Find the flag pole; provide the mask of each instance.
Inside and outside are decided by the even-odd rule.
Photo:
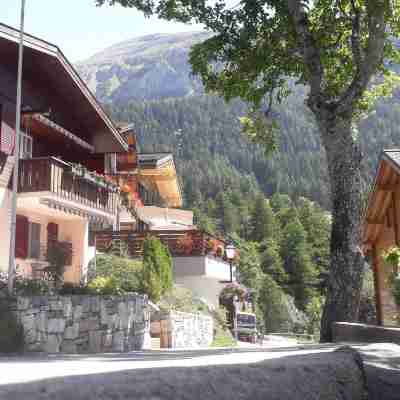
[[[9,294],[13,293],[14,282],[16,269],[15,266],[15,254],[16,232],[16,219],[17,199],[19,167],[20,135],[21,115],[22,93],[22,80],[23,58],[24,25],[25,9],[25,4],[26,0],[21,0],[20,29],[19,47],[18,56],[18,67],[17,86],[16,109],[15,137],[14,156],[13,181],[11,204],[11,230],[9,255],[8,278],[8,290]]]

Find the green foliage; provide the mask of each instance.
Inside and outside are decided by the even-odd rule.
[[[49,263],[50,267],[54,268],[54,272],[55,278],[57,284],[62,282],[65,269],[69,261],[72,257],[72,247],[71,243],[67,242],[61,242],[52,240],[49,244],[47,251],[46,258]]]
[[[68,282],[64,282],[64,283],[58,292],[61,295],[88,295],[93,294],[93,292],[88,286],[82,285],[78,285]]]
[[[284,267],[287,273],[290,277],[289,284],[289,291],[294,297],[297,305],[300,309],[304,310],[309,299],[313,297],[315,291],[312,287],[316,279],[316,271],[315,267],[312,263],[308,250],[306,238],[306,232],[298,219],[296,219],[286,225],[283,232],[283,240],[281,248],[281,253],[284,260]]]
[[[261,248],[263,249],[261,255],[261,265],[262,271],[266,274],[270,275],[279,285],[287,285],[289,277],[288,273],[284,269],[283,261],[280,254],[280,249],[278,244],[275,240],[271,238],[263,242]]]
[[[23,330],[21,326],[17,321],[13,313],[8,308],[7,302],[0,302],[0,353],[10,353],[19,352],[23,350],[24,342],[24,337]]]
[[[272,277],[265,273],[261,286],[259,297],[259,305],[263,315],[265,332],[276,332],[288,330],[288,322],[290,318],[286,303],[286,295],[280,286],[276,283]]]
[[[384,262],[396,268],[400,265],[400,248],[396,246],[394,246],[382,253],[382,258]]]
[[[185,288],[177,286],[174,286],[162,295],[159,305],[161,311],[169,311],[171,310],[192,313],[196,313],[199,312],[208,313],[208,309],[206,304],[193,296],[193,292]]]
[[[162,295],[172,287],[173,280],[172,275],[172,259],[170,254],[168,248],[164,246],[158,238],[153,237],[149,237],[144,241],[142,283],[144,292],[147,293],[150,299],[155,302],[159,301]]]
[[[396,276],[393,280],[392,287],[392,294],[396,305],[400,306],[400,276]]]
[[[271,207],[269,203],[262,194],[258,194],[255,200],[254,206],[251,212],[251,222],[252,230],[250,238],[255,241],[260,242],[276,236],[277,232],[277,223]]]
[[[37,296],[47,294],[50,292],[50,288],[47,282],[42,280],[35,280],[19,277],[15,281],[15,286],[16,294],[22,296]]]
[[[138,292],[141,288],[141,279],[143,271],[142,272],[143,267],[141,261],[131,259],[117,256],[112,254],[98,254],[96,257],[96,271],[94,271],[95,277],[100,277],[111,278],[118,283],[118,287],[125,292]],[[93,261],[88,269],[92,270],[94,267]]]
[[[106,277],[102,276],[98,276],[91,281],[88,285],[88,288],[91,293],[99,295],[121,295],[126,292],[121,288],[120,283],[117,279],[111,276]]]
[[[305,310],[308,320],[307,324],[306,329],[309,334],[318,336],[320,328],[324,299],[319,296],[314,296],[308,303]]]

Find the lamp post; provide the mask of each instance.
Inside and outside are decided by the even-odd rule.
[[[234,335],[236,343],[238,342],[238,324],[237,317],[238,311],[237,313],[238,304],[238,300],[239,300],[237,295],[234,295],[233,299],[234,311],[234,321],[233,319],[234,325]]]
[[[225,249],[226,256],[229,261],[230,269],[230,282],[233,282],[233,271],[232,267],[233,259],[235,258],[236,250],[235,246],[232,244],[230,244],[226,246]]]
[[[15,274],[15,253],[16,231],[16,214],[17,202],[18,180],[19,167],[20,135],[21,114],[22,94],[22,79],[24,36],[25,0],[21,0],[20,29],[19,47],[18,56],[17,88],[16,103],[16,113],[15,136],[14,156],[13,183],[11,203],[11,223],[10,246],[9,255],[8,278],[8,291],[11,295],[13,289]]]

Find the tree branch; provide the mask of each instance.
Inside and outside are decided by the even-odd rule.
[[[338,113],[347,110],[354,105],[355,102],[360,99],[367,87],[371,79],[376,72],[382,60],[384,54],[385,36],[385,0],[367,0],[367,7],[368,29],[368,40],[366,48],[364,52],[364,58],[361,54],[361,46],[359,42],[359,38],[354,37],[355,42],[353,42],[353,32],[352,39],[353,53],[357,68],[355,75],[351,83],[338,102]],[[353,22],[353,28],[357,28],[357,22],[359,25],[359,20]]]
[[[308,80],[310,85],[310,95],[308,100],[309,106],[313,109],[318,108],[321,102],[322,89],[321,89],[324,72],[318,47],[316,46],[314,38],[309,28],[308,17],[305,8],[304,2],[300,0],[287,0],[288,10],[293,22],[299,44],[301,48],[302,57],[310,75]]]

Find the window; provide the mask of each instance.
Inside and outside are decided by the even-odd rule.
[[[40,236],[41,226],[40,224],[31,222],[29,225],[29,258],[35,259],[39,259],[40,257]]]
[[[27,159],[32,158],[32,137],[25,133],[21,131],[20,138],[20,158],[23,159]]]
[[[116,163],[117,158],[115,153],[108,153],[104,155],[105,167],[105,173],[108,174],[115,174],[117,171]]]

